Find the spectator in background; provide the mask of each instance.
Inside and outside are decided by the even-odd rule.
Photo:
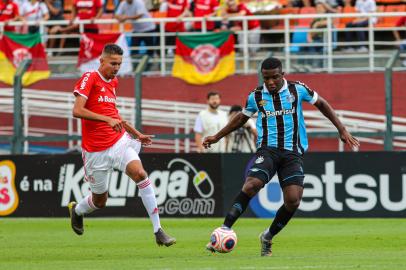
[[[325,13],[337,13],[341,12],[342,8],[339,4],[339,1],[337,0],[316,0],[315,3],[317,8],[317,5],[323,5],[323,6],[325,10],[324,14]],[[342,3],[341,1],[340,3]]]
[[[154,22],[145,22],[139,23],[135,21],[139,19],[151,18],[151,16],[147,9],[143,0],[126,0],[121,2],[116,11],[115,17],[119,22],[123,22],[127,20],[133,20],[133,32],[136,33],[151,34],[156,32],[156,26]],[[132,37],[132,46],[139,47],[143,41],[146,47],[147,45],[147,54],[152,58],[154,54],[154,50],[148,47],[155,46],[155,36],[140,36],[136,35]]]
[[[220,153],[226,152],[226,139],[222,139],[217,144],[206,150],[203,146],[202,142],[205,137],[216,133],[222,129],[228,122],[228,117],[226,112],[219,109],[221,98],[219,92],[209,92],[207,96],[207,100],[208,108],[200,112],[199,113],[196,119],[194,128],[195,136],[195,141],[197,148],[197,152]]]
[[[376,4],[375,0],[356,0],[355,8],[359,13],[364,14],[376,12]],[[346,25],[347,28],[353,28],[368,27],[369,22],[367,17],[363,17],[360,15],[362,17],[357,18],[351,22]],[[365,42],[367,39],[365,31],[356,31],[357,41],[361,42]],[[345,37],[347,43],[353,41],[353,31],[347,31]],[[364,53],[368,52],[368,48],[364,45],[360,45],[362,46],[357,46],[356,51],[360,53]],[[344,50],[349,52],[354,51],[354,48],[350,47]],[[377,20],[376,18],[371,18],[373,24],[375,24]]]
[[[406,50],[406,43],[405,41],[402,45],[402,41],[400,32],[398,30],[394,30],[393,33],[395,39],[399,44],[400,49],[405,50]],[[406,16],[402,16],[404,17],[400,17],[396,23],[395,27],[406,27]]]
[[[256,146],[257,132],[254,120],[251,117],[242,127],[234,131],[227,136],[227,152],[232,153],[252,153],[256,151]],[[234,105],[230,107],[229,116],[230,121],[235,115],[242,111],[242,107],[239,105]]]
[[[54,35],[59,34],[66,34],[75,33],[79,32],[79,24],[77,24],[77,20],[91,20],[91,24],[84,24],[84,33],[99,33],[97,24],[92,23],[94,20],[100,18],[103,12],[101,0],[74,0],[72,7],[71,19],[69,25],[64,27],[60,26],[56,26],[51,29],[50,34]],[[65,38],[61,38],[59,45],[60,49],[64,48],[65,42]],[[54,47],[55,38],[50,41],[50,47]]]
[[[343,7],[353,7],[355,2],[355,0],[344,0],[343,3]]]
[[[47,7],[50,15],[49,20],[63,20],[63,4],[61,0],[43,0],[43,1]]]
[[[15,30],[15,26],[10,26],[9,27],[8,22],[16,21],[20,20],[19,11],[18,5],[12,1],[10,0],[0,0],[0,22],[4,22],[5,23],[4,27],[4,31],[14,32]]]
[[[158,10],[161,2],[161,0],[144,0],[145,5],[147,9],[147,10],[152,11]]]
[[[97,24],[94,24],[94,19],[98,19],[102,16],[103,12],[102,6],[103,5],[101,0],[75,0],[72,9],[72,15],[71,24],[73,24],[77,19],[82,20],[91,20],[91,24],[84,24],[84,31],[87,33],[97,33],[99,32]],[[75,26],[79,29],[79,24]]]
[[[405,51],[406,51],[406,39],[402,41],[399,31],[395,30],[394,29],[393,33],[395,40],[399,45],[400,50]],[[402,16],[404,17],[399,18],[396,24],[396,27],[401,27],[405,28],[406,26],[406,16]],[[406,60],[405,58],[402,62],[402,66],[406,66]]]
[[[169,22],[165,24],[165,31],[168,32],[174,33],[175,32],[184,32],[185,30],[185,25],[182,21],[183,18],[188,15],[189,5],[188,0],[166,0],[167,8],[167,17],[170,18],[176,18],[179,20],[176,22]],[[166,45],[172,46],[175,45],[175,36],[167,36],[165,41]]]
[[[203,17],[205,21],[207,18],[214,17],[219,6],[218,0],[195,0],[191,2],[190,10],[194,16],[192,17]],[[213,21],[206,21],[206,27],[207,31],[213,31],[215,28],[215,22]],[[195,31],[201,31],[202,29],[202,23],[200,22],[195,22],[193,27]]]
[[[34,33],[38,33],[39,31],[39,23],[42,21],[46,21],[50,18],[49,12],[47,6],[44,2],[36,0],[30,0],[32,1],[25,2],[21,7],[21,16],[23,21],[34,22],[35,22],[35,25],[28,25],[28,30],[27,32],[32,34]]]
[[[311,7],[312,5],[312,4],[311,0],[288,0],[287,8],[288,7],[300,7],[298,8],[305,7]]]
[[[61,0],[44,0],[44,2],[48,8],[50,17],[49,18],[50,21],[55,20],[64,20],[63,15],[63,4]],[[56,40],[54,39],[49,39],[48,42],[48,48],[54,48]],[[51,25],[53,26],[49,26],[48,33],[50,35],[54,28],[61,27],[58,25]],[[48,56],[52,56],[52,52],[48,52]]]
[[[310,47],[306,47],[306,50],[311,54],[322,54],[323,50],[323,46],[319,46],[320,44],[324,42],[324,32],[321,30],[317,32],[308,31],[307,38],[308,43],[315,45]],[[328,23],[326,18],[317,18],[312,21],[312,22],[310,26],[310,30],[314,30],[323,29],[327,27],[327,23]],[[321,68],[322,66],[323,60],[321,59],[309,59],[311,66]],[[318,4],[317,3],[316,8],[318,14],[325,14],[326,12],[326,8],[324,4]]]
[[[232,21],[228,22],[228,18],[238,16],[249,16],[253,15],[247,7],[243,3],[237,4],[236,0],[226,0],[226,8],[225,13],[221,15],[225,21],[223,21],[223,25],[222,29],[229,29],[233,31],[239,31],[243,29],[243,25],[242,21]],[[248,20],[248,31],[249,29],[248,38],[248,44],[250,53],[253,54],[258,50],[258,46],[260,42],[260,22],[257,20]],[[238,42],[241,46],[244,41],[244,33],[238,33]],[[258,45],[256,46],[250,46],[252,45]]]

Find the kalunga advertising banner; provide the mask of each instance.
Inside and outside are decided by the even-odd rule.
[[[67,216],[67,206],[70,201],[79,201],[89,193],[89,185],[84,179],[84,170],[81,155],[40,155],[0,156],[0,216],[29,217],[52,217]],[[175,217],[221,216],[223,212],[222,199],[221,170],[221,155],[200,155],[196,154],[184,155],[162,154],[143,154],[141,158],[144,166],[155,189],[159,211],[162,216]],[[92,216],[122,216],[145,217],[147,214],[138,195],[138,190],[135,183],[124,174],[118,171],[113,171],[109,176],[108,200],[106,209],[92,213]]]
[[[304,157],[305,187],[302,201],[296,215],[304,217],[406,217],[406,152],[365,152],[363,153],[308,153]],[[169,217],[194,217],[223,216],[232,204],[234,198],[241,188],[249,168],[256,158],[249,154],[141,154],[141,160],[155,188],[160,214]],[[24,156],[0,156],[0,216],[40,217],[67,216],[67,204],[73,200],[78,201],[89,193],[89,184],[83,180],[84,176],[83,165],[80,155],[28,155]],[[109,177],[109,191],[108,208],[92,213],[92,216],[124,216],[143,217],[147,215],[138,194],[137,186],[125,174],[115,171]],[[276,176],[251,201],[244,216],[272,218],[284,200]]]

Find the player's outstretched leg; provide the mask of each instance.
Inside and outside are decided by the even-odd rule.
[[[261,249],[261,256],[272,256],[272,241],[273,237],[279,233],[288,223],[293,216],[296,210],[299,206],[302,197],[303,191],[303,187],[298,185],[290,185],[283,188],[284,199],[284,203],[278,210],[272,223],[270,227],[260,235]]]
[[[85,214],[91,213],[92,212],[97,209],[98,209],[94,204],[92,199],[92,195],[88,195],[78,203],[74,202],[70,202],[68,205],[69,213],[71,221],[71,226],[73,230],[76,234],[81,235],[84,233],[83,216]]]
[[[161,245],[170,246],[176,243],[176,239],[166,234],[161,227],[160,221],[159,212],[157,205],[155,193],[150,181],[148,177],[146,179],[139,182],[137,184],[141,198],[151,220],[157,244],[161,246]]]

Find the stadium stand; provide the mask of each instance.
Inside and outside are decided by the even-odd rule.
[[[324,54],[325,60],[332,62],[329,69],[319,70],[329,72],[351,70],[352,66],[351,61],[340,61],[345,57],[356,59],[362,64],[361,70],[383,70],[383,65],[391,50],[396,49],[399,42],[394,40],[392,30],[403,30],[399,27],[395,28],[397,19],[406,15],[406,5],[401,3],[378,1],[377,15],[370,16],[379,18],[377,24],[371,29],[366,28],[363,30],[374,34],[363,44],[368,47],[370,52],[364,55],[347,52],[341,52],[340,49],[350,45],[343,42],[346,29],[345,25],[357,17],[355,8],[351,6],[344,6],[339,13],[334,14],[318,15],[314,7],[290,7],[288,1],[254,1],[244,0],[247,5],[256,9],[256,17],[261,23],[261,41],[257,44],[236,44],[238,50],[236,54],[237,68],[237,73],[252,73],[256,71],[256,65],[258,61],[270,52],[288,62],[292,62],[293,65],[287,65],[288,71],[295,71],[289,68],[297,64],[284,49],[291,46],[291,41],[295,39],[295,28],[305,28],[309,26],[313,19],[319,16],[324,16],[331,19],[332,23],[331,28],[337,29],[330,38],[326,34],[324,44],[318,45],[333,49]],[[58,35],[51,37],[57,39],[66,37],[67,47],[60,50],[48,48],[47,52],[50,57],[48,61],[55,76],[78,76],[77,70],[74,65],[75,61],[67,56],[77,55],[80,34]],[[152,75],[156,74],[165,75],[170,74],[173,61],[173,54],[162,54],[162,52],[173,52],[175,48],[172,44],[162,44],[166,37],[173,37],[173,33],[167,33],[163,32],[152,33],[161,43],[154,47],[143,47],[140,52],[161,49],[161,54],[151,59],[152,67],[148,74]],[[114,1],[108,0],[105,6],[106,8],[101,20],[98,20],[101,33],[125,33],[128,40],[136,34],[132,32],[131,21],[120,25],[113,19]],[[161,26],[172,19],[166,17],[166,11],[152,10],[151,14],[155,23]],[[64,0],[64,19],[71,19],[71,7],[74,0]],[[261,48],[255,55],[245,55],[244,46]],[[197,18],[188,17],[183,20],[190,26]],[[49,39],[43,28],[39,29],[44,35],[43,40]],[[133,46],[129,49],[139,51],[140,47]],[[398,64],[394,68],[404,70],[402,66]],[[248,33],[243,29],[236,34]],[[61,63],[65,64],[64,69],[60,68]],[[220,22],[220,18],[210,18]],[[132,62],[137,63],[138,59],[134,58]],[[360,29],[352,29],[352,31],[363,31]],[[295,59],[302,57],[299,53]],[[406,55],[402,52],[401,58]],[[49,23],[43,23],[44,27]],[[246,20],[246,17],[239,20]],[[289,24],[289,28],[284,27]],[[367,60],[373,58],[373,61]],[[329,32],[328,28],[325,33]]]
[[[395,27],[396,25],[396,23],[399,18],[400,17],[384,17],[376,26],[377,28],[384,27]],[[406,5],[389,5],[384,7],[384,12],[405,12],[406,10]]]
[[[309,27],[311,23],[313,20],[313,18],[301,18],[297,20],[297,27]],[[315,14],[317,13],[315,8],[313,7],[302,7],[299,12],[299,14]]]
[[[355,19],[351,17],[342,17],[338,19],[338,23],[336,23],[335,27],[338,28],[345,28],[346,24],[351,22]],[[345,6],[342,11],[342,13],[356,13],[355,7],[351,6]]]

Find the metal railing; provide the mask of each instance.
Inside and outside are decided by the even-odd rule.
[[[301,14],[246,16],[229,18],[230,21],[242,21],[242,30],[235,33],[239,35],[243,35],[242,44],[236,44],[237,53],[236,58],[237,73],[255,73],[257,63],[270,51],[283,60],[286,72],[303,71],[303,64],[306,60],[319,59],[323,60],[323,66],[319,68],[311,68],[311,72],[323,71],[327,72],[348,71],[384,71],[385,59],[389,57],[391,50],[401,43],[385,39],[377,41],[377,33],[382,32],[402,31],[404,27],[376,27],[373,22],[374,18],[380,20],[386,17],[395,17],[406,16],[406,12],[384,12],[380,13],[363,14],[362,17],[368,17],[369,23],[366,28],[336,28],[337,22],[342,18],[357,18],[361,15],[357,13],[323,14]],[[173,56],[167,53],[174,49],[173,45],[166,44],[166,37],[173,36],[177,34],[165,32],[165,23],[176,21],[176,18],[155,18],[138,20],[133,23],[152,21],[158,25],[159,30],[155,33],[133,33],[126,30],[123,23],[119,24],[118,31],[130,38],[134,36],[152,36],[159,40],[158,45],[147,47],[139,47],[131,46],[131,50],[135,51],[141,49],[160,51],[158,55],[149,60],[155,67],[146,74],[154,74],[167,75],[171,73],[171,66],[173,62]],[[262,40],[257,44],[250,43],[248,38],[249,32],[247,22],[251,20],[258,20],[262,22],[275,22],[283,27],[272,27],[268,29],[261,29]],[[71,57],[49,57],[50,66],[71,65],[72,69],[68,72],[64,71],[58,73],[57,69],[53,70],[53,76],[78,76],[75,67],[77,60]],[[44,42],[49,39],[53,38],[57,39],[64,38],[79,40],[82,35],[78,34],[48,35],[45,27],[56,25],[67,25],[70,21],[52,21],[40,22],[40,32],[42,33]],[[310,32],[319,32],[325,36],[322,43],[295,42],[292,38],[299,33]],[[304,19],[314,19],[323,18],[328,21],[326,29],[304,29],[294,23]],[[364,42],[343,42],[339,37],[342,33],[350,31],[355,32],[364,31],[368,32],[368,39]],[[338,49],[347,46],[366,46],[369,50],[365,53],[354,53],[343,52]],[[202,21],[202,32],[207,32],[206,22],[211,21],[220,21],[221,18],[214,17],[209,19],[195,18],[185,18],[184,21],[190,23],[198,21]],[[61,49],[47,48],[48,54],[59,52],[68,54],[77,55],[79,47]],[[100,19],[94,21],[100,25],[117,25],[117,21],[113,19]],[[306,48],[323,48],[322,53],[306,53]],[[80,33],[84,31],[84,24],[89,23],[89,20],[78,21]],[[258,53],[250,55],[249,48],[258,48]],[[406,70],[405,66],[395,65],[394,70]],[[292,51],[292,47],[300,47],[300,54]],[[14,22],[9,25],[22,25],[22,22]],[[5,25],[0,23],[0,33]],[[198,34],[195,32],[190,32],[186,34]],[[133,58],[134,63],[140,59]],[[400,57],[406,56],[403,52]],[[348,61],[352,64],[345,65]]]
[[[393,111],[392,109],[393,107],[392,96],[393,98],[392,92],[393,86],[392,82],[393,78],[393,67],[399,55],[399,51],[397,49],[392,55],[388,61],[385,67],[385,97],[386,119],[386,132],[384,142],[385,150],[393,150],[393,123],[392,119]]]

